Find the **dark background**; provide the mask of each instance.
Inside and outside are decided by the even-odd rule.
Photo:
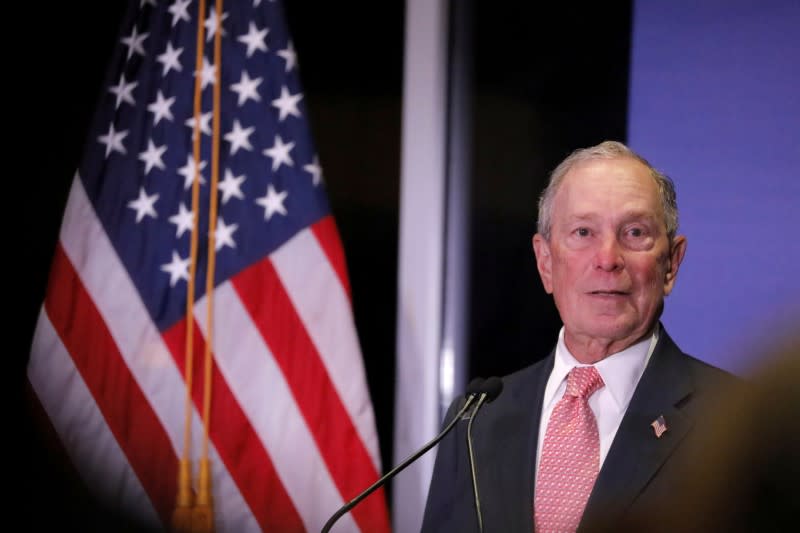
[[[469,234],[471,283],[468,288],[469,377],[507,374],[545,356],[552,347],[561,323],[551,299],[542,289],[530,243],[536,224],[536,204],[551,170],[575,148],[596,144],[606,139],[626,140],[631,8],[628,2],[590,6],[504,1],[453,1],[453,9],[465,9],[472,14],[471,23],[472,115],[472,177]],[[379,8],[369,2],[351,2],[347,6],[288,1],[287,16],[298,54],[314,136],[324,166],[330,201],[343,238],[352,283],[354,311],[375,411],[385,470],[392,464],[400,149],[404,19],[404,2],[382,2]]]
[[[472,101],[470,243],[469,377],[505,374],[540,359],[552,348],[560,322],[550,297],[542,290],[529,241],[535,231],[537,199],[551,169],[572,150],[608,139],[625,140],[631,13],[630,2],[578,4],[496,0],[453,3],[472,12]],[[334,215],[342,236],[351,281],[354,312],[375,411],[385,471],[392,463],[401,112],[405,2],[320,2],[289,0],[285,8],[298,59],[313,131]],[[14,393],[25,394],[25,367],[67,196],[113,47],[118,46],[118,30],[125,7],[123,2],[57,2],[26,8],[36,31],[35,44],[28,44],[19,66],[22,110],[34,112],[23,127],[22,146],[37,149],[22,159],[26,165],[21,184],[28,196],[37,193],[34,206],[23,211],[18,282],[11,293],[20,292],[12,329]],[[33,443],[24,414],[21,444],[35,456],[39,450]],[[31,471],[32,484],[52,466],[44,461]]]

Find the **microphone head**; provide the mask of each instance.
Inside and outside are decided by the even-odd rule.
[[[466,389],[465,396],[469,397],[473,395],[478,395],[484,392],[482,388],[482,384],[486,381],[480,377],[476,377],[470,382]]]
[[[481,385],[481,393],[486,393],[486,403],[490,402],[497,398],[501,393],[503,389],[503,383],[501,379],[497,377],[493,376],[483,381]]]

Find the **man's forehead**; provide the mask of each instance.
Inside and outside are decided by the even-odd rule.
[[[573,220],[603,217],[613,214],[614,218],[663,218],[663,208],[657,184],[648,167],[631,158],[618,158],[616,159],[599,159],[582,162],[567,173],[559,187],[554,199],[553,216],[563,220],[567,218]]]
[[[649,199],[659,200],[658,186],[649,168],[638,161],[630,158],[617,158],[613,159],[597,159],[581,162],[567,172],[559,186],[556,196],[573,195],[577,193],[587,193],[589,201],[595,195],[612,192],[616,194],[627,194]]]

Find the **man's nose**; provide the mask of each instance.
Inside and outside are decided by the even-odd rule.
[[[624,260],[619,243],[616,237],[610,236],[600,240],[595,256],[595,268],[610,272],[622,269],[624,266]]]

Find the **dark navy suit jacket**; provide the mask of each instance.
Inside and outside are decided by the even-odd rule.
[[[702,429],[710,424],[708,409],[719,387],[733,385],[737,381],[729,374],[683,353],[662,328],[657,345],[639,382],[599,474],[584,513],[579,531],[615,530],[631,512],[659,519],[659,513],[673,511],[664,508],[671,495],[690,482],[694,445],[701,446]],[[495,401],[482,407],[473,421],[472,435],[484,532],[533,533],[534,470],[544,390],[554,363],[554,351],[544,360],[503,378],[504,390]],[[466,440],[467,421],[463,419],[439,445],[422,527],[424,533],[466,533],[478,530]],[[659,439],[650,423],[662,415],[668,428]],[[449,422],[464,403],[463,397],[452,405],[444,421]]]

